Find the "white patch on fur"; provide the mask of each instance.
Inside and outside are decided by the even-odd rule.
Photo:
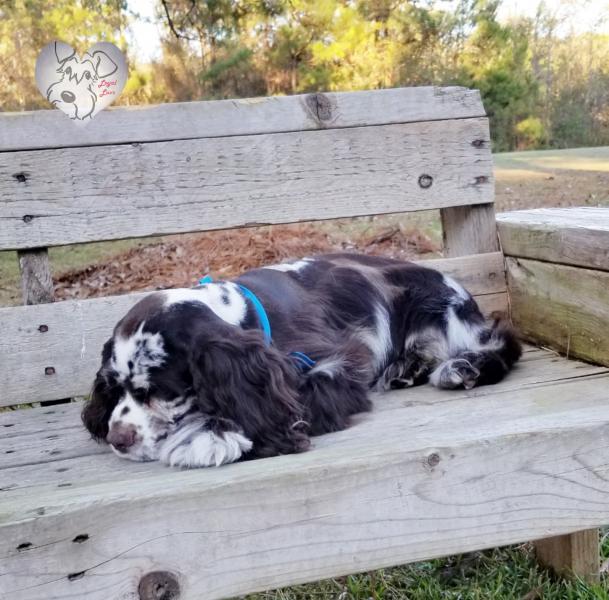
[[[124,453],[118,451],[110,444],[112,451],[120,457],[136,461],[153,460],[157,458],[155,449],[154,438],[154,434],[151,427],[150,417],[144,406],[137,403],[129,393],[126,393],[117,404],[112,413],[109,423],[109,430],[118,425],[129,426],[133,426],[136,431],[136,442]],[[126,408],[130,409],[127,414],[121,416],[122,411]]]
[[[443,275],[444,283],[456,292],[460,300],[470,300],[470,294],[456,281],[447,275]]]
[[[331,358],[319,361],[311,368],[307,375],[312,375],[321,373],[326,375],[331,378],[334,378],[336,374],[342,370],[344,366],[344,360],[340,358],[336,357],[337,358]]]
[[[167,290],[162,292],[166,299],[166,306],[170,306],[182,302],[199,302],[205,304],[209,308],[220,318],[233,325],[240,325],[245,318],[247,311],[247,303],[241,294],[237,285],[231,282],[225,282],[221,283],[208,283],[196,288],[182,288]],[[228,296],[228,303],[223,303],[222,296]]]
[[[480,326],[469,323],[464,321],[457,316],[453,307],[447,308],[447,333],[448,351],[450,356],[454,356],[463,351],[479,351],[481,347],[479,342]]]
[[[120,382],[130,378],[133,385],[137,388],[141,387],[147,389],[149,385],[148,376],[149,368],[160,367],[163,363],[166,357],[162,335],[159,333],[143,332],[144,321],[134,334],[126,338],[119,335],[115,340],[114,349],[111,366],[117,372]]]
[[[263,267],[264,269],[268,269],[275,270],[283,272],[291,272],[289,271],[297,272],[304,268],[312,262],[312,259],[308,258],[304,258],[294,262],[289,263],[285,263]]]
[[[377,368],[385,362],[392,345],[389,314],[383,306],[377,305],[375,310],[376,324],[376,329],[362,328],[359,333],[360,339],[369,347],[373,354],[375,366]]]
[[[178,397],[171,401],[162,401],[151,397],[147,405],[137,402],[129,393],[125,393],[113,411],[109,423],[109,429],[120,426],[127,427],[132,426],[136,431],[136,441],[125,453],[119,452],[111,446],[112,450],[120,457],[136,461],[158,460],[161,449],[164,442],[163,436],[168,435],[175,426],[174,421],[182,416],[192,407],[193,398]],[[201,425],[204,421],[203,415],[199,414],[192,417]],[[126,414],[122,414],[125,408],[129,409]]]
[[[243,434],[236,432],[225,432],[220,436],[208,430],[202,430],[202,422],[197,422],[179,429],[176,433],[168,438],[161,449],[159,460],[169,465],[190,468],[216,466],[237,461],[243,454],[251,449],[253,445]]]

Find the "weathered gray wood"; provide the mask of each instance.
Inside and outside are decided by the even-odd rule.
[[[551,568],[561,576],[576,576],[594,584],[599,581],[599,555],[599,528],[594,528],[556,537],[540,540],[535,543],[535,547],[538,560],[544,565]]]
[[[609,285],[609,272],[598,271],[525,259],[507,257],[508,281],[512,318],[519,331],[530,339],[549,345],[570,356],[577,357],[594,362],[609,365]]]
[[[148,473],[133,480],[131,466],[108,454],[90,457],[90,472],[83,482],[65,476],[68,487],[50,483],[0,492],[0,590],[15,600],[86,597],[92,600],[136,596],[140,577],[157,569],[175,574],[185,600],[223,598],[284,585],[510,543],[595,527],[609,520],[609,375],[579,378],[528,389],[491,393],[483,400],[443,393],[445,399],[428,405],[380,411],[361,417],[353,428],[317,439],[311,452],[199,471],[168,470],[158,465],[141,465]],[[116,471],[101,481],[93,476],[101,458],[116,461]],[[389,394],[409,399],[413,390]]]
[[[50,264],[47,248],[37,248],[37,249],[18,251],[18,257],[21,280],[22,297],[24,305],[40,304],[53,302],[54,298],[54,290]]]
[[[0,309],[0,406],[57,399],[88,394],[93,377],[99,366],[102,345],[110,335],[115,324],[136,302],[149,292],[79,301],[67,301],[39,307],[14,307]],[[505,310],[507,298],[503,260],[500,253],[424,262],[456,278],[478,298],[482,307],[490,312]]]
[[[417,87],[343,93],[332,93],[260,98],[166,104],[147,106],[112,108],[104,111],[85,127],[74,127],[61,112],[55,110],[15,113],[0,113],[0,152],[10,150],[37,149],[214,137],[362,126],[486,116],[478,91],[459,87]]]
[[[515,256],[609,271],[609,207],[576,207],[572,208],[557,208],[510,212],[497,215],[497,223],[503,250],[506,255]]]
[[[488,148],[473,146],[471,142],[488,135],[486,118],[251,136],[4,153],[0,165],[0,249],[13,249],[243,226],[261,223],[280,223],[410,211],[449,206],[489,203],[493,198],[492,161]],[[423,182],[432,177],[431,187]]]
[[[464,206],[444,208],[440,210],[443,232],[444,256],[451,257],[461,256],[469,254],[478,254],[486,252],[496,252],[499,248],[495,220],[494,205],[491,203],[472,206]]]

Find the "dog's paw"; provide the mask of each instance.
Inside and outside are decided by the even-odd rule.
[[[252,449],[253,443],[241,433],[233,431],[225,431],[221,433],[215,433],[209,430],[205,430],[198,433],[181,443],[177,444],[168,443],[161,454],[161,460],[169,465],[190,468],[216,466],[237,461],[247,452]]]
[[[468,360],[461,358],[446,361],[439,365],[433,372],[430,377],[430,383],[438,388],[449,389],[455,389],[461,387],[466,389],[470,389],[474,387],[480,374],[479,370],[471,365]]]

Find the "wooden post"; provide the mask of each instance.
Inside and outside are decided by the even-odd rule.
[[[538,560],[545,566],[553,569],[557,574],[567,576],[578,576],[591,583],[599,582],[599,529],[589,529],[570,534],[539,540],[534,543]]]
[[[445,257],[452,257],[498,251],[499,247],[495,220],[494,203],[445,208],[440,209],[443,230],[444,252]]]
[[[47,248],[38,248],[18,251],[18,257],[21,279],[21,286],[23,302],[26,305],[44,304],[54,302],[54,291],[50,263]],[[68,403],[72,400],[70,398],[46,401],[42,401],[39,405],[46,406]]]
[[[21,286],[23,302],[25,305],[42,304],[54,302],[54,291],[50,265],[47,248],[36,248],[38,249],[22,250],[18,251],[18,256],[21,279]]]

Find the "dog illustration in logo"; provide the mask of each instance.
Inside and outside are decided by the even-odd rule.
[[[57,72],[62,77],[50,85],[47,90],[47,98],[53,105],[62,109],[72,119],[82,120],[93,117],[97,100],[95,85],[98,81],[111,75],[117,71],[118,66],[104,51],[98,50],[91,53],[85,53],[81,59],[73,49],[66,44],[55,42],[55,55],[59,64]]]

